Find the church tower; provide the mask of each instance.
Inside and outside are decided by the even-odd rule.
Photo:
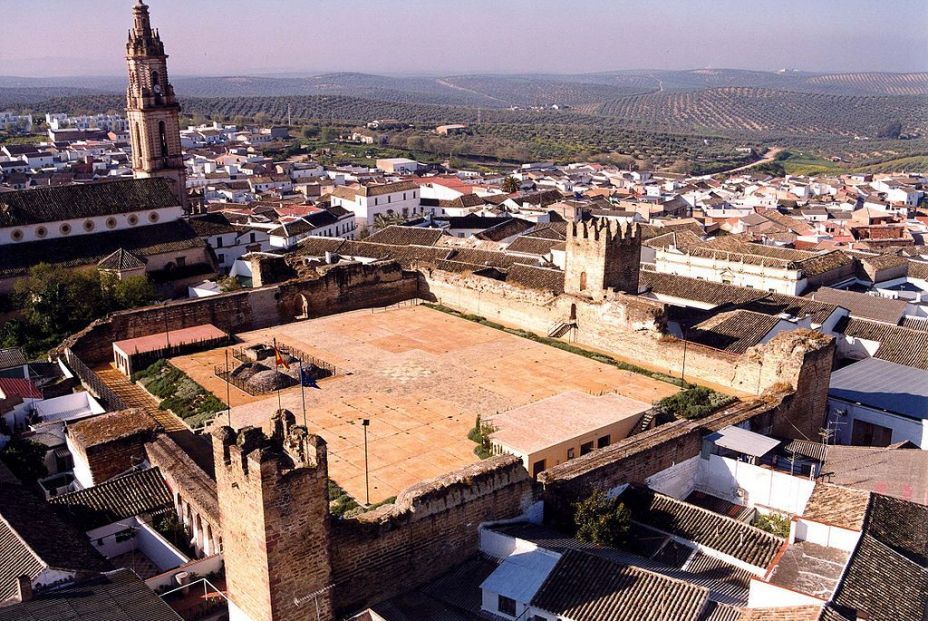
[[[136,178],[160,177],[169,181],[180,204],[187,207],[186,177],[179,132],[179,115],[180,109],[167,73],[167,57],[158,30],[152,30],[147,5],[139,0],[133,8],[133,27],[129,32],[127,47],[127,59],[129,83],[127,91],[127,113],[132,151],[132,166]]]

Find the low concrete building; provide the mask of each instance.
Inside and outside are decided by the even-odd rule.
[[[229,337],[226,333],[211,324],[205,324],[197,326],[153,334],[146,336],[123,340],[113,343],[114,361],[116,368],[128,376],[143,367],[170,351],[176,354],[191,347],[201,346],[208,349],[225,341]]]
[[[527,470],[535,477],[544,470],[599,448],[603,448],[627,436],[651,405],[612,393],[596,397],[586,393],[571,391],[499,414],[488,420],[494,430],[491,436],[493,453],[510,453],[519,456]]]

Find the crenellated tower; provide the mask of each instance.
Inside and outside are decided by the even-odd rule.
[[[179,117],[180,109],[167,73],[167,57],[158,31],[151,28],[148,6],[139,0],[133,8],[133,27],[129,32],[127,47],[128,82],[127,95],[127,114],[132,152],[132,166],[136,178],[162,177],[169,181],[180,204],[186,207],[187,202],[185,169],[180,138]]]
[[[567,222],[565,277],[565,293],[587,297],[598,301],[604,299],[607,291],[616,290],[632,294],[638,294],[641,245],[640,227],[630,221],[624,228],[621,223],[605,219],[594,219],[589,221]]]
[[[226,427],[215,429],[213,441],[228,596],[230,600],[230,621],[292,621],[310,619],[333,620],[330,555],[330,525],[326,444],[322,438],[308,433],[305,427],[296,425],[292,412],[281,410],[272,418],[273,432],[269,437],[259,428],[245,427],[237,431]]]

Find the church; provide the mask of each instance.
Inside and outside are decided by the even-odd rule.
[[[0,294],[10,294],[17,280],[25,275],[31,266],[43,262],[69,269],[100,269],[122,277],[146,273],[164,297],[171,297],[186,290],[186,285],[216,275],[216,257],[187,222],[186,175],[179,133],[179,106],[167,73],[167,57],[158,31],[152,29],[147,6],[140,0],[133,8],[133,24],[127,43],[128,84],[126,109],[132,150],[133,178],[87,184],[37,188],[0,194]]]

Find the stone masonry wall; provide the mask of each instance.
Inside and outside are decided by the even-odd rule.
[[[525,513],[532,500],[532,481],[518,458],[508,455],[491,458],[431,481],[421,483],[408,489],[399,496],[395,503],[350,519],[334,521],[332,531],[332,556],[336,611],[347,613],[408,590],[431,580],[477,553],[479,544],[478,527],[483,522],[513,518]]]
[[[315,317],[373,306],[385,306],[416,297],[418,278],[413,272],[403,272],[397,263],[383,262],[364,265],[335,266],[320,277],[302,279],[268,287],[181,301],[111,314],[66,340],[59,349],[69,347],[84,362],[91,365],[112,360],[112,343],[119,340],[209,323],[233,334],[288,322],[304,316]]]

